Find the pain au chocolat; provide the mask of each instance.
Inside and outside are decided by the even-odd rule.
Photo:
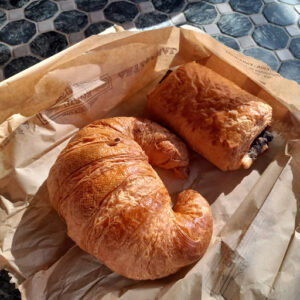
[[[268,149],[268,144],[272,139],[272,135],[268,130],[272,117],[272,108],[262,100],[242,89],[232,82],[210,69],[194,61],[181,66],[170,74],[148,95],[147,108],[150,116],[155,120],[167,126],[184,139],[192,149],[203,156],[220,169],[224,171],[250,167],[259,154]]]

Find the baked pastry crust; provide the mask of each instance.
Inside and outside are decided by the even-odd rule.
[[[187,142],[192,149],[200,154],[222,170],[234,170],[243,167],[248,168],[252,163],[243,160],[253,141],[271,122],[272,114],[272,108],[260,99],[242,89],[235,84],[210,69],[195,62],[191,62],[181,66],[174,71],[151,92],[148,96],[147,108],[151,117],[173,130]]]
[[[180,268],[196,261],[203,255],[209,244],[212,233],[212,217],[209,203],[198,193],[188,189],[179,194],[176,205],[172,209],[170,196],[165,186],[150,164],[178,172],[187,167],[189,160],[186,146],[179,138],[157,124],[149,120],[123,117],[97,121],[80,130],[61,153],[50,171],[47,183],[51,203],[67,224],[68,235],[84,250],[98,258],[113,271],[133,279],[154,279],[166,276],[175,272]]]

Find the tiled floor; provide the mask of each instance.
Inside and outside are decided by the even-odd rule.
[[[143,30],[165,26],[174,25],[191,24],[200,28],[221,42],[237,50],[266,62],[270,67],[289,79],[295,79],[300,85],[300,0],[208,0],[204,1],[186,0],[76,0],[42,0],[38,1],[22,0],[16,0],[12,1],[0,0],[0,80],[9,77],[30,66],[93,34],[97,34],[116,23],[129,30]]]

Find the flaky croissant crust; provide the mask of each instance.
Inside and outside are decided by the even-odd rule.
[[[173,72],[148,95],[147,109],[152,118],[166,125],[173,130],[187,142],[191,148],[203,156],[222,170],[234,170],[242,167],[242,159],[249,149],[252,142],[271,122],[272,114],[272,108],[260,99],[242,89],[232,82],[210,69],[195,62],[191,62],[183,65]]]
[[[69,236],[83,249],[98,258],[113,271],[132,279],[154,279],[166,276],[175,272],[180,268],[196,261],[203,255],[209,244],[212,233],[212,219],[210,207],[206,200],[197,192],[189,190],[180,193],[176,204],[172,210],[170,197],[166,188],[150,164],[179,172],[189,164],[187,148],[176,136],[157,124],[147,120],[128,117],[121,117],[97,121],[80,130],[61,153],[50,171],[47,183],[51,203],[66,222]]]

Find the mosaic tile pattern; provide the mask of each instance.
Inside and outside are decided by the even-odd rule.
[[[300,0],[34,0],[16,0],[12,1],[0,0],[0,80],[7,78],[40,61],[55,54],[89,36],[100,33],[114,24],[118,24],[129,30],[145,30],[173,25],[180,26],[184,24],[189,24],[199,28],[227,46],[263,61],[276,71],[287,78],[296,80],[300,85]]]

